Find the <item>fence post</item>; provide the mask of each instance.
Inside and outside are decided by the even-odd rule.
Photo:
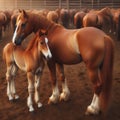
[[[82,5],[82,0],[80,0],[80,10]]]
[[[100,10],[100,0],[97,0],[98,7]]]
[[[32,9],[32,0],[30,0],[30,9]]]
[[[61,0],[59,0],[59,8],[62,8],[62,4]]]
[[[67,8],[69,11],[69,0],[67,0]]]
[[[90,1],[92,2],[92,10],[94,5],[94,0]]]

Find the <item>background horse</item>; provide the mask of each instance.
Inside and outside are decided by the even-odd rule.
[[[17,96],[14,82],[14,79],[18,69],[19,68],[24,71],[27,72],[28,84],[28,89],[29,95],[27,100],[27,104],[29,108],[29,111],[34,111],[33,105],[33,101],[32,100],[34,88],[35,88],[35,101],[38,105],[38,107],[41,107],[43,105],[40,103],[39,94],[39,85],[41,77],[43,71],[44,65],[43,54],[47,60],[48,59],[52,57],[52,56],[47,43],[48,43],[48,40],[46,36],[40,31],[39,30],[37,34],[35,37],[29,44],[25,50],[20,46],[16,46],[12,43],[9,43],[4,47],[3,52],[3,58],[6,64],[7,68],[6,76],[7,84],[7,95],[10,101],[11,99],[12,101],[13,97],[16,99],[20,98]],[[33,80],[35,77],[35,83]]]
[[[59,19],[58,13],[55,11],[49,11],[47,15],[47,19],[53,21],[53,22],[58,23]]]
[[[88,107],[86,113],[87,114],[97,114],[102,110],[106,110],[110,99],[110,94],[112,83],[113,60],[114,58],[114,47],[112,39],[108,36],[102,31],[96,28],[90,27],[86,27],[81,29],[69,30],[58,24],[52,22],[46,19],[45,17],[36,15],[37,14],[30,13],[23,10],[20,14],[17,19],[16,26],[17,26],[15,32],[13,36],[13,42],[17,45],[21,44],[23,40],[26,36],[32,32],[36,32],[36,30],[40,28],[43,29],[48,30],[48,34],[47,36],[49,40],[49,46],[53,56],[51,60],[47,62],[50,71],[52,83],[53,91],[52,95],[49,99],[49,103],[56,103],[58,100],[60,95],[60,100],[65,100],[65,101],[69,99],[70,92],[68,87],[67,85],[67,81],[64,74],[64,68],[63,64],[72,65],[70,64],[75,64],[79,63],[83,61],[86,65],[88,72],[89,78],[93,84],[94,95],[93,98],[92,102]],[[59,91],[56,79],[56,63],[57,65],[58,70],[62,84],[62,92],[59,96]]]
[[[6,31],[5,30],[6,28],[7,18],[4,12],[2,11],[0,11],[0,41],[2,38],[2,30]]]
[[[111,11],[110,8],[106,7],[107,8],[104,8],[100,10],[96,11],[97,10],[92,10],[91,12],[87,13],[83,19],[83,26],[86,27],[91,26],[96,27],[103,30],[107,32],[110,32],[113,26],[112,27],[113,23],[113,16]]]
[[[82,28],[83,26],[83,19],[86,13],[84,11],[81,11],[77,12],[74,16],[74,24],[76,28]]]
[[[60,21],[62,25],[66,28],[70,27],[69,26],[70,20],[70,15],[68,10],[66,9],[61,9],[60,12]]]

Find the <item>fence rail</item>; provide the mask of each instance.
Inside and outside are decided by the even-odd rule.
[[[92,8],[90,9],[95,8],[102,8],[107,6],[113,8],[120,8],[120,0],[0,0],[0,10],[9,9],[46,9],[55,10],[56,8],[60,8],[75,9],[88,8]]]

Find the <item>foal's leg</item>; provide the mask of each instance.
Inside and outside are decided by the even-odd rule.
[[[100,82],[99,76],[99,72],[98,68],[94,68],[92,69],[88,69],[88,73],[91,81],[92,81],[94,90],[94,94],[93,99],[91,103],[87,108],[86,114],[88,115],[91,114],[99,114],[100,110],[101,112],[100,104],[100,100],[99,96],[102,88],[102,86]]]
[[[27,104],[29,108],[30,113],[31,112],[34,111],[32,97],[33,97],[34,87],[34,75],[30,72],[27,73],[28,83],[28,91],[29,95],[27,100]]]
[[[59,99],[59,93],[60,95],[57,82],[56,77],[56,68],[55,64],[51,59],[49,62],[48,60],[48,64],[47,62],[51,76],[52,86],[53,92],[50,98],[49,99],[48,104],[53,103],[57,103]]]
[[[14,95],[16,99],[16,93],[14,81],[14,78],[16,74],[17,70],[16,66],[14,64],[10,64],[12,65],[7,66],[6,78],[7,82],[7,93],[9,100],[13,100]],[[14,68],[15,66],[15,70]]]
[[[60,78],[60,79],[62,82],[62,92],[60,96],[60,100],[68,101],[67,100],[69,99],[70,93],[67,83],[67,81],[64,74],[64,66],[61,64],[62,65],[58,64],[57,65],[58,71]]]
[[[42,105],[40,101],[39,89],[41,76],[39,75],[35,75],[35,102],[38,104],[38,108],[42,107]]]
[[[7,84],[7,95],[9,100],[13,100],[13,98],[11,90],[11,79],[10,68],[7,68],[6,76]]]
[[[12,66],[11,73],[12,77],[11,75],[11,88],[12,94],[16,100],[17,99],[20,97],[16,94],[15,83],[14,79],[17,72],[18,68],[14,63]]]

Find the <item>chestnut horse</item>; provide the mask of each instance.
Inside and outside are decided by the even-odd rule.
[[[86,14],[84,11],[78,11],[74,16],[74,24],[77,29],[80,28],[84,27],[83,26],[83,19]]]
[[[47,15],[47,19],[53,21],[53,22],[58,23],[59,19],[58,13],[55,11],[49,11]]]
[[[68,87],[67,85],[67,81],[64,74],[64,68],[63,64],[72,65],[70,64],[75,64],[79,63],[83,61],[86,65],[88,72],[89,78],[93,84],[94,95],[93,98],[92,102],[88,107],[86,113],[87,114],[98,114],[101,110],[105,110],[106,109],[108,105],[108,101],[110,100],[110,92],[112,84],[113,58],[114,60],[114,45],[112,39],[108,36],[102,31],[96,28],[91,27],[87,27],[79,29],[67,29],[60,25],[50,21],[45,18],[45,17],[35,14],[22,10],[17,19],[16,26],[17,26],[13,36],[13,43],[17,45],[20,45],[26,36],[33,32],[35,33],[39,28],[49,31],[47,36],[49,40],[49,45],[52,55],[52,59],[48,61],[47,62],[50,71],[52,83],[53,91],[52,95],[49,99],[49,103],[56,103],[59,99],[60,96],[60,100],[65,100],[65,101],[69,99],[70,92]],[[56,78],[56,66],[57,66],[61,81],[62,81],[62,92],[63,93],[59,94],[59,91]]]
[[[6,27],[7,17],[3,11],[0,11],[0,41],[2,38],[2,31],[4,30],[5,32]]]
[[[3,50],[3,58],[6,64],[7,68],[6,76],[7,84],[7,95],[9,99],[9,100],[18,99],[19,97],[16,93],[15,85],[14,83],[14,79],[18,69],[19,68],[24,71],[27,72],[28,84],[28,89],[29,95],[27,100],[27,104],[29,108],[29,111],[34,111],[33,104],[33,100],[32,100],[34,89],[35,87],[35,101],[38,105],[38,107],[41,107],[43,105],[40,103],[39,94],[39,85],[42,74],[44,67],[44,61],[43,57],[44,55],[46,59],[49,59],[53,56],[52,55],[50,51],[47,42],[48,44],[48,40],[44,33],[40,31],[38,31],[35,37],[29,44],[25,50],[20,46],[17,46],[11,42],[6,45]],[[35,83],[33,80],[35,77]]]

